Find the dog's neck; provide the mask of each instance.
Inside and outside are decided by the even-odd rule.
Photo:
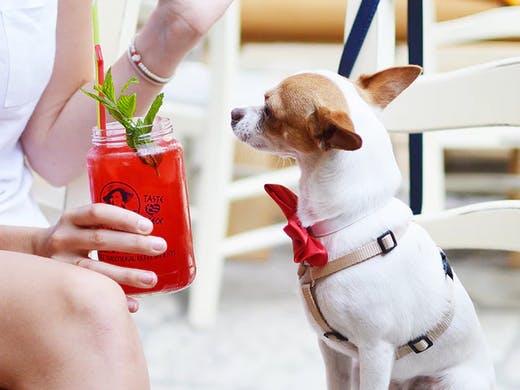
[[[331,219],[343,214],[346,223],[352,223],[361,218],[384,206],[394,195],[400,182],[400,173],[392,163],[387,161],[380,155],[375,159],[366,152],[349,152],[333,150],[322,153],[310,154],[297,156],[297,162],[300,168],[298,216],[305,227],[310,226],[320,221]]]
[[[365,153],[348,152],[332,150],[325,153],[301,156],[297,158],[301,173],[299,189],[298,215],[304,227],[317,226],[322,234],[318,234],[320,239],[327,249],[330,258],[334,259],[379,236],[385,231],[406,225],[412,219],[409,207],[393,197],[399,183],[400,176],[393,164],[387,164],[379,169],[381,176],[375,176],[373,171],[375,162],[367,161],[371,158]],[[381,165],[382,159],[376,159]]]

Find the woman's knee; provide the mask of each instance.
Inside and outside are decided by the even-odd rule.
[[[128,310],[126,298],[121,287],[109,278],[91,271],[82,269],[62,285],[64,292],[64,303],[62,314],[65,320],[63,323],[71,337],[71,347],[76,353],[79,349],[84,356],[88,356],[93,367],[99,372],[103,370],[110,372],[115,376],[112,380],[133,381],[137,378],[146,384],[147,374],[146,364],[138,332],[134,322]],[[62,359],[63,351],[58,350],[57,360]],[[131,374],[124,374],[130,369]]]
[[[112,373],[114,383],[131,383],[133,387],[123,387],[125,388],[148,389],[148,376],[144,354],[135,324],[128,310],[126,298],[121,287],[110,279],[90,271],[78,273],[73,279],[68,281],[67,308],[65,315],[69,317],[73,327],[72,332],[81,336],[81,340],[76,338],[74,348],[90,355],[93,366],[98,365],[98,370],[105,370]]]
[[[114,332],[120,332],[126,330],[121,326],[127,326],[131,321],[127,306],[126,298],[120,286],[112,280],[100,274],[91,271],[78,269],[60,286],[62,299],[61,303],[64,316],[69,318],[73,322],[81,324],[83,326],[92,328],[93,333],[98,331],[102,334]]]

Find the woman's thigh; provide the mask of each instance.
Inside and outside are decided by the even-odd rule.
[[[51,385],[55,388],[66,388],[73,385],[74,380],[80,380],[90,368],[100,376],[107,371],[125,372],[129,367],[117,367],[130,364],[136,373],[147,376],[146,367],[138,335],[128,310],[123,292],[116,283],[102,275],[73,265],[31,255],[0,251],[0,387],[23,387],[19,380]],[[116,373],[113,380],[136,380],[131,378],[118,378]],[[97,380],[92,374],[90,386]]]

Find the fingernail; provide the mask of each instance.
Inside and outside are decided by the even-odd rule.
[[[146,233],[150,232],[153,228],[153,225],[151,221],[147,219],[139,219],[138,224],[138,228],[140,232]]]
[[[159,252],[163,252],[166,248],[167,245],[165,240],[161,238],[157,237],[151,237],[152,241],[152,249],[155,251]]]
[[[144,273],[140,276],[140,280],[145,284],[150,285],[155,285],[157,281],[157,278],[155,273],[151,272],[146,272],[148,273]]]
[[[129,305],[129,310],[132,314],[133,313],[137,312],[139,308],[139,304],[136,302],[132,302],[134,301],[130,302],[129,301],[128,307]]]

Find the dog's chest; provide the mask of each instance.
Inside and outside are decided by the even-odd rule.
[[[330,326],[356,344],[364,344],[382,336],[399,344],[403,339],[403,333],[413,335],[424,331],[426,324],[435,324],[444,309],[443,297],[445,290],[444,275],[438,249],[433,242],[412,224],[404,239],[399,242],[395,250],[383,256],[378,256],[329,276],[317,282],[314,291],[315,301],[322,315]]]
[[[397,285],[394,282],[400,273],[383,263],[382,258],[373,259],[349,269],[341,271],[318,282],[315,288],[316,302],[322,314],[333,328],[354,342],[358,339],[363,339],[370,334],[376,332],[388,332],[402,315],[403,307],[410,289],[405,286]],[[387,257],[386,262],[390,261]]]

